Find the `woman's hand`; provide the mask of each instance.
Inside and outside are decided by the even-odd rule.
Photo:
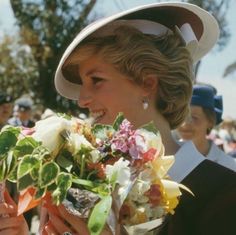
[[[0,203],[0,235],[27,235],[29,234],[29,230],[26,222],[23,216],[24,215],[19,216],[15,216],[17,215],[17,207],[7,191],[4,194],[5,199],[5,203]],[[7,214],[7,218],[3,216]]]
[[[47,224],[45,225],[44,230],[47,234],[52,235],[60,235],[66,233],[64,232],[68,232],[74,235],[89,235],[89,230],[88,230],[86,222],[82,219],[69,213],[62,204],[58,208],[59,215],[54,215],[56,214],[49,211],[48,212],[49,216],[49,220]],[[111,235],[112,233],[107,229],[102,232],[102,235]]]

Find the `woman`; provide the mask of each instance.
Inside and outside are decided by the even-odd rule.
[[[183,122],[188,112],[188,105],[192,91],[192,64],[209,51],[216,41],[218,34],[218,26],[213,17],[197,6],[181,3],[156,3],[135,8],[98,21],[90,25],[80,33],[66,50],[57,69],[55,80],[56,88],[59,93],[67,98],[77,100],[81,107],[88,108],[96,123],[111,124],[119,112],[123,112],[126,117],[132,122],[134,126],[138,127],[152,120],[161,133],[166,150],[166,154],[175,154],[176,162],[170,173],[174,180],[182,181],[196,194],[196,199],[189,195],[184,195],[175,215],[170,217],[162,227],[160,234],[203,234],[206,230],[206,234],[217,234],[212,226],[200,226],[199,222],[206,222],[199,214],[203,212],[204,204],[210,200],[217,199],[215,195],[216,189],[225,189],[229,178],[233,178],[232,182],[236,182],[235,173],[208,161],[189,143],[181,147],[172,139],[171,131]],[[84,221],[69,214],[64,207],[59,206],[57,213],[49,211],[49,219],[43,230],[47,234],[89,234]],[[194,173],[205,171],[206,167],[217,168],[217,175],[213,174],[216,180],[219,176],[223,180],[224,186],[220,183],[209,192],[198,193],[198,189],[190,182],[199,178]],[[220,209],[225,212],[226,221],[222,220],[229,229],[233,226],[228,226],[228,215],[232,211]],[[227,182],[222,176],[226,170]],[[111,234],[108,228],[102,234]],[[122,229],[115,234],[125,234]],[[189,158],[180,156],[190,154]],[[212,185],[210,179],[205,183]],[[188,159],[192,159],[190,165]],[[232,192],[231,188],[227,192]],[[201,200],[197,200],[199,195]]]
[[[203,154],[208,159],[218,163],[235,171],[236,169],[236,161],[232,158],[224,153],[221,149],[218,148],[215,143],[207,138],[214,126],[220,124],[223,108],[221,104],[217,109],[217,104],[220,103],[222,104],[222,96],[214,96],[214,91],[211,87],[204,85],[195,85],[193,88],[193,95],[191,101],[191,115],[185,121],[177,130],[181,137],[184,141],[188,140],[192,140],[199,152]]]

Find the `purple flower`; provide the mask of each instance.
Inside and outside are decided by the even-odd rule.
[[[111,147],[114,151],[118,150],[124,153],[128,153],[134,160],[137,159],[141,159],[144,152],[146,152],[146,146],[144,137],[132,129],[132,126],[130,122],[126,119],[124,119],[120,126],[120,130],[116,132],[111,142]]]
[[[132,126],[130,122],[126,119],[124,119],[120,126],[119,130],[116,132],[111,141],[111,146],[112,150],[119,150],[124,153],[127,153],[129,150],[129,137],[133,135],[134,131],[132,130]]]

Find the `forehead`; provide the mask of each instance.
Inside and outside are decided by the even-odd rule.
[[[200,106],[192,105],[190,106],[191,114],[201,115],[204,115],[203,108]]]

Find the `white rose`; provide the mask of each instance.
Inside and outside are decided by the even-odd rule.
[[[68,137],[68,146],[69,150],[73,155],[77,153],[81,148],[83,146],[87,148],[93,149],[93,147],[89,141],[88,143],[88,140],[82,135],[78,133],[70,133]]]
[[[106,165],[105,172],[108,179],[109,180],[115,180],[115,182],[122,186],[125,185],[127,185],[130,181],[130,175],[131,177],[130,168],[127,166],[129,165],[129,161],[125,160],[122,158],[121,158],[116,162],[115,161],[114,165]]]
[[[136,134],[140,135],[144,137],[144,141],[146,146],[146,151],[151,148],[153,148],[157,149],[158,152],[163,149],[163,146],[161,136],[158,134],[156,134],[152,132],[148,131],[145,129],[138,129],[137,131],[136,129]]]
[[[51,152],[57,151],[62,141],[60,134],[63,130],[67,130],[69,131],[73,130],[74,122],[61,117],[55,116],[53,116],[46,119],[36,122],[35,127],[34,126],[35,131],[32,136],[32,137],[38,141],[41,141],[43,145],[44,146],[49,149],[50,153]]]

